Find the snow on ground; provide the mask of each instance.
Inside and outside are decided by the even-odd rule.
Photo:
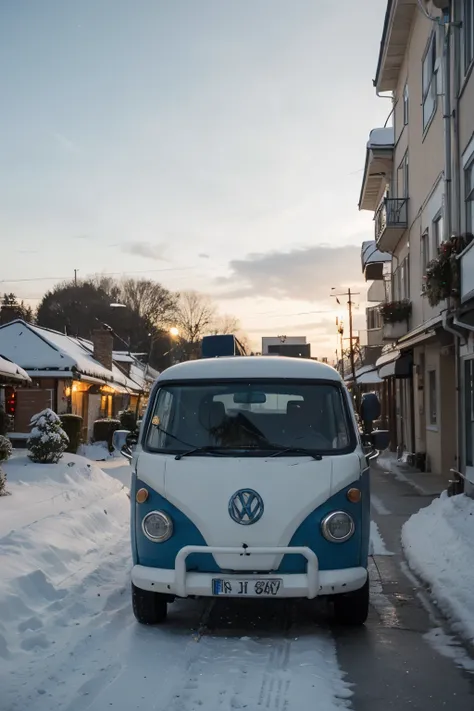
[[[404,525],[402,531],[402,542],[410,567],[430,586],[435,602],[450,619],[453,623],[453,628],[474,644],[474,549],[472,543],[472,536],[474,528],[474,500],[462,495],[449,498],[445,491],[441,496],[409,519]]]
[[[393,555],[394,554],[388,551],[375,521],[371,521],[370,528],[370,555],[387,556]]]
[[[118,452],[110,453],[105,442],[98,442],[87,445],[82,445],[79,450],[79,454],[95,462],[99,463],[98,466],[112,477],[119,480],[122,484],[130,488],[131,464]]]
[[[106,709],[156,711],[190,711],[200,708],[211,711],[258,707],[294,711],[316,703],[321,711],[336,711],[347,706],[351,693],[337,662],[335,644],[328,631],[318,627],[309,619],[302,624],[274,631],[249,625],[236,633],[224,621],[219,629],[207,627],[213,601],[180,601],[171,606],[169,623],[160,628],[144,628],[134,621],[130,598],[129,500],[125,486],[81,456],[65,455],[58,465],[33,465],[24,454],[18,451],[6,466],[11,496],[0,498],[0,711],[102,711]],[[119,459],[106,461],[112,475],[123,465]]]

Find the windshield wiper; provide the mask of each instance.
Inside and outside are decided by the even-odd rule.
[[[195,453],[203,453],[208,454],[212,456],[225,456],[223,450],[213,446],[202,446],[200,447],[195,447],[180,453],[176,454],[175,460],[181,460],[184,456],[189,456]]]
[[[276,457],[288,453],[292,453],[305,455],[312,458],[317,461],[322,461],[322,455],[311,450],[305,448],[294,446],[285,447],[281,447],[270,445],[269,449],[277,449],[270,457]]]

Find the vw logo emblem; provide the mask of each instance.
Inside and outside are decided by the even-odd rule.
[[[230,517],[237,523],[241,525],[250,525],[255,523],[260,520],[264,512],[264,504],[260,495],[252,489],[243,489],[236,492],[230,499],[228,508]]]

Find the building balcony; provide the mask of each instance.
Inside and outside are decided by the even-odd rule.
[[[465,250],[464,250],[459,258],[460,274],[460,296],[461,304],[465,304],[474,300],[474,242],[473,240]]]
[[[403,322],[389,323],[385,323],[383,326],[383,341],[395,341],[402,337],[408,333],[408,321],[401,321]]]
[[[384,198],[377,210],[374,218],[375,224],[375,237],[377,248],[382,252],[387,252],[392,254],[396,248],[401,237],[407,228],[408,222],[408,198]]]
[[[367,331],[367,345],[370,347],[380,346],[383,345],[384,339],[383,331],[383,327],[379,327],[381,328],[369,329]]]
[[[366,148],[366,158],[359,202],[359,209],[374,212],[378,205],[393,172],[393,158],[395,141],[393,127],[375,128],[370,133]]]
[[[409,321],[412,310],[412,304],[408,299],[398,300],[399,301],[386,302],[379,307],[383,323],[383,341],[395,341],[407,334],[409,326]]]
[[[387,300],[387,296],[390,296],[386,292],[388,291],[387,286],[385,281],[373,281],[367,291],[367,302],[374,303],[378,304]]]

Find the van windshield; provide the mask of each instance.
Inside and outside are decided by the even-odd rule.
[[[342,454],[353,451],[356,442],[354,429],[344,391],[338,383],[323,381],[274,382],[269,379],[257,382],[201,382],[164,384],[156,393],[149,416],[144,445],[150,451],[179,454],[192,449],[230,454],[236,451],[254,456],[259,454],[266,455],[272,450],[276,452],[291,448],[310,451],[322,455]]]

